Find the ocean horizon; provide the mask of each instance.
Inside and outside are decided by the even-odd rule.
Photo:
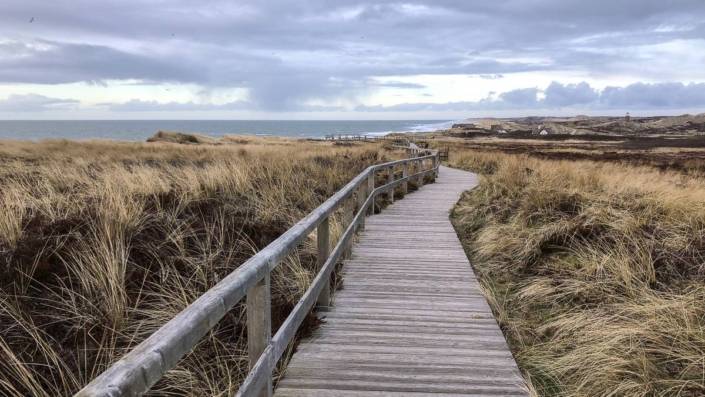
[[[449,128],[453,121],[449,120],[0,120],[0,139],[40,140],[47,139],[68,139],[77,140],[100,139],[142,141],[160,131],[172,131],[203,134],[216,137],[233,134],[245,134],[265,136],[280,136],[302,138],[318,138],[333,134],[380,135],[396,132],[426,132]]]

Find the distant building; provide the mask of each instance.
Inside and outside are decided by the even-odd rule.
[[[549,135],[549,131],[545,129],[542,129],[539,133],[539,135]]]
[[[545,129],[543,124],[540,124],[532,126],[531,134],[534,135],[539,135],[542,131],[546,130]]]
[[[626,122],[630,122],[631,118],[630,114],[628,111],[625,116],[625,120]]]
[[[451,128],[456,129],[475,129],[476,127],[474,123],[456,123],[451,126]]]

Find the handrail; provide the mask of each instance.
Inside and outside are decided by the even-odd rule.
[[[147,391],[186,354],[192,350],[203,336],[247,294],[248,349],[251,369],[237,396],[271,396],[271,374],[275,365],[294,336],[296,331],[317,299],[320,306],[329,306],[330,275],[336,263],[351,244],[352,237],[357,229],[364,226],[364,218],[378,195],[386,192],[392,202],[395,188],[401,184],[406,194],[409,181],[423,182],[423,177],[430,174],[434,180],[437,176],[439,163],[437,152],[427,156],[398,160],[368,167],[332,196],[259,252],[202,295],[78,392],[74,397],[117,396],[138,396]],[[271,332],[269,276],[271,271],[300,243],[316,228],[318,228],[320,270],[311,285],[272,338]],[[329,216],[354,194],[357,199],[357,211],[333,250],[329,255]],[[374,188],[376,172],[388,170],[388,184]],[[394,168],[403,165],[401,179],[395,179]],[[423,169],[427,160],[431,160],[431,168]],[[419,171],[409,175],[410,165]]]

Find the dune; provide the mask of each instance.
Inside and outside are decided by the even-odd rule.
[[[221,143],[219,139],[200,134],[189,133],[191,134],[177,132],[165,131],[159,131],[154,135],[146,140],[149,142],[166,142],[182,144],[219,144]]]

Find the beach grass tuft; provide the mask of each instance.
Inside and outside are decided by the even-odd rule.
[[[0,154],[0,394],[10,396],[48,396],[71,395],[331,195],[367,166],[385,160],[391,155],[374,143],[340,147],[328,143],[248,137],[231,137],[220,145],[91,141],[2,142]],[[233,395],[247,372],[245,312],[241,302],[192,351],[151,390],[151,395]],[[277,268],[272,279],[273,324],[276,329],[310,284],[316,272],[314,234]],[[333,229],[338,231],[351,214],[340,212],[333,214]]]
[[[453,211],[453,220],[484,288],[485,292],[521,368],[535,395],[549,396],[693,396],[705,394],[705,231],[705,181],[701,177],[618,163],[543,160],[527,156],[467,150],[453,152],[451,165],[483,174],[478,188],[464,195]]]

